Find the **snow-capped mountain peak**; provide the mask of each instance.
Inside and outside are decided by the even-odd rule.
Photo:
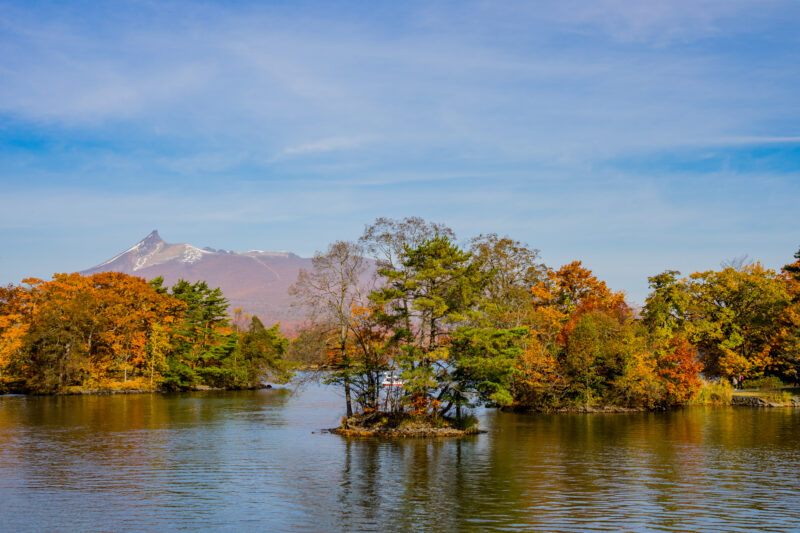
[[[210,287],[220,287],[230,302],[230,310],[241,307],[247,314],[256,314],[266,323],[281,322],[286,327],[299,321],[299,313],[291,308],[287,292],[288,286],[296,280],[299,268],[310,268],[311,260],[300,257],[288,251],[270,252],[256,250],[240,253],[225,249],[201,248],[185,243],[172,244],[164,241],[155,229],[143,239],[123,252],[100,264],[83,272],[87,274],[106,271],[115,271],[150,279],[163,275],[166,286],[173,286],[180,278],[189,281],[206,281]]]

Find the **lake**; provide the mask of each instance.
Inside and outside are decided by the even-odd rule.
[[[140,395],[48,397],[0,396],[0,513],[2,530],[145,530],[166,529],[318,531],[652,530],[735,531],[800,530],[800,409],[688,408],[664,413],[525,415],[483,410],[478,413],[488,433],[459,440],[351,441],[319,431],[336,425],[343,413],[343,399],[333,389],[312,384],[295,393],[287,390]]]

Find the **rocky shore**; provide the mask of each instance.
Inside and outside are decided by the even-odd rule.
[[[786,402],[774,402],[758,396],[752,395],[734,394],[731,399],[731,405],[737,406],[756,407],[800,407],[800,397],[792,397]]]

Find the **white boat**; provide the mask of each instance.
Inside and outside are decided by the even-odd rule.
[[[394,373],[385,372],[381,384],[382,387],[403,387],[404,382],[397,377]]]

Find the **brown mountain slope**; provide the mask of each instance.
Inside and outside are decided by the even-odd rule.
[[[300,257],[290,252],[267,252],[256,250],[240,253],[222,250],[202,249],[186,244],[170,244],[161,239],[156,230],[124,252],[101,264],[86,270],[81,274],[89,274],[106,271],[116,271],[149,279],[164,276],[166,286],[171,286],[181,278],[191,282],[206,281],[210,287],[220,287],[230,303],[230,311],[240,306],[246,313],[257,315],[267,326],[279,321],[285,329],[293,329],[303,318],[298,311],[290,307],[291,302],[287,292],[290,285],[296,281],[300,268],[311,268],[311,259]]]

